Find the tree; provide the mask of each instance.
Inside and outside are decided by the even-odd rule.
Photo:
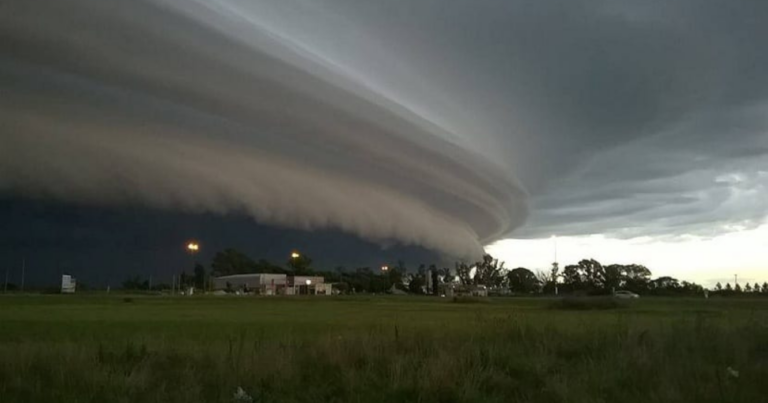
[[[179,285],[182,287],[189,287],[191,280],[189,276],[187,275],[185,271],[182,271],[181,275],[180,276]]]
[[[206,281],[206,272],[204,266],[200,264],[196,264],[194,268],[194,285],[196,289],[204,290]]]
[[[734,291],[733,290],[733,289],[730,284],[731,283],[727,283],[725,287],[725,291],[730,292]]]
[[[525,268],[520,267],[512,270],[507,273],[507,276],[510,290],[517,293],[532,293],[537,291],[540,286],[539,280],[533,272]]]
[[[259,259],[258,262],[254,263],[254,266],[252,270],[253,273],[270,273],[287,274],[287,272],[284,268],[270,262],[264,259]]]
[[[766,294],[768,294],[768,282],[764,282],[762,286],[762,288],[761,293]]]
[[[473,280],[471,276],[471,269],[468,265],[463,262],[456,262],[455,266],[456,270],[456,274],[461,284],[468,285],[472,284]]]
[[[679,291],[685,294],[692,295],[700,294],[705,290],[702,286],[692,282],[683,281],[681,284],[680,290]]]
[[[438,282],[438,270],[436,266],[435,265],[431,265],[429,269],[430,275],[431,277],[432,295],[437,296],[439,292]]]
[[[452,274],[450,269],[446,267],[447,268],[442,268],[439,273],[442,278],[442,282],[445,283],[451,283],[455,281],[456,277]]]
[[[389,284],[388,288],[390,288],[394,285],[396,289],[404,290],[405,288],[403,285],[403,276],[407,271],[405,264],[400,260],[397,265],[393,267],[390,267],[386,275],[388,276]]]
[[[623,271],[624,283],[623,288],[636,293],[642,293],[648,290],[650,280],[652,273],[648,268],[642,265],[631,264],[623,266]]]
[[[749,293],[753,292],[752,291],[752,285],[751,287],[750,283],[746,283],[745,287],[744,288],[744,292]]]
[[[734,292],[739,293],[743,292],[742,291],[742,290],[741,286],[737,283],[736,283],[734,288]]]
[[[563,270],[562,276],[564,285],[568,286],[573,290],[577,289],[581,289],[583,283],[580,271],[580,267],[577,265],[567,265]]]
[[[409,292],[416,294],[423,294],[423,288],[426,284],[424,275],[417,273],[411,277],[408,287]]]
[[[224,276],[229,275],[250,273],[254,272],[255,263],[248,256],[232,248],[228,248],[223,251],[217,252],[213,259],[211,266],[213,275],[216,276]]]
[[[539,291],[545,293],[554,292],[554,283],[551,277],[551,272],[546,271],[542,270],[537,270],[534,274],[538,282],[539,286]]]
[[[578,263],[579,269],[583,283],[589,288],[594,289],[604,289],[605,273],[603,266],[597,261],[593,259],[583,259]]]
[[[604,266],[604,288],[607,290],[614,290],[618,289],[622,287],[624,283],[625,271],[625,266],[615,264]]]
[[[297,254],[298,256],[294,257],[292,256],[288,261],[288,266],[292,271],[293,275],[309,275],[313,273],[313,271],[311,267],[312,259],[308,256],[304,254]]]
[[[664,276],[656,279],[652,281],[654,289],[667,290],[675,290],[681,288],[681,286],[678,279],[673,278],[668,276]]]
[[[715,290],[718,291],[722,291],[723,289],[723,288],[720,282],[717,282],[716,287],[715,285]]]
[[[498,259],[494,259],[490,254],[485,254],[482,261],[477,263],[475,267],[476,269],[475,275],[472,282],[476,285],[485,285],[489,287],[501,286],[504,280],[503,271],[504,262],[500,263]]]

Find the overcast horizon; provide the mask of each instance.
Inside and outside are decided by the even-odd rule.
[[[553,236],[558,236],[558,261],[566,265],[588,257],[607,263],[645,263],[656,276],[667,275],[709,286],[739,276],[739,282],[768,281],[768,53],[764,48],[768,2],[755,0],[614,1],[475,1],[416,0],[397,2],[346,0],[140,0],[110,4],[95,0],[6,1],[0,8],[0,206],[0,265],[17,264],[19,254],[38,253],[49,271],[63,260],[98,279],[124,276],[151,259],[156,267],[177,266],[185,261],[173,247],[187,236],[204,238],[215,247],[242,245],[252,255],[277,258],[300,242],[331,265],[351,250],[349,265],[395,259],[474,260],[486,251],[514,266],[546,270],[555,258]],[[120,264],[110,263],[109,254],[122,254]],[[131,254],[134,243],[145,252]]]

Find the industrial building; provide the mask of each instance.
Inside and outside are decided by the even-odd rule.
[[[325,283],[324,278],[319,276],[289,276],[285,274],[255,273],[251,274],[240,274],[217,277],[213,279],[213,286],[215,291],[236,291],[261,295],[331,295],[332,291],[332,284]]]

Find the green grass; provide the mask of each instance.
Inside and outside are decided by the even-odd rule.
[[[171,297],[131,296],[132,302],[124,302],[124,296],[0,296],[0,402],[233,402],[233,394],[240,386],[257,402],[768,402],[768,300],[639,299],[623,309],[575,311],[552,309],[552,299],[494,299],[482,304],[456,304],[446,298],[372,297],[337,298]],[[740,373],[737,378],[728,373],[729,366]]]
[[[605,310],[620,309],[628,307],[631,301],[617,298],[610,296],[596,296],[592,297],[567,297],[555,300],[551,305],[552,309],[573,310]]]

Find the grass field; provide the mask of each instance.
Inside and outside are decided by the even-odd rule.
[[[768,300],[642,299],[623,309],[586,311],[553,309],[551,299],[495,299],[487,303],[457,304],[443,298],[377,297],[299,298],[207,297],[84,296],[0,296],[0,402],[332,402],[768,402]],[[234,398],[238,386],[249,396]]]

